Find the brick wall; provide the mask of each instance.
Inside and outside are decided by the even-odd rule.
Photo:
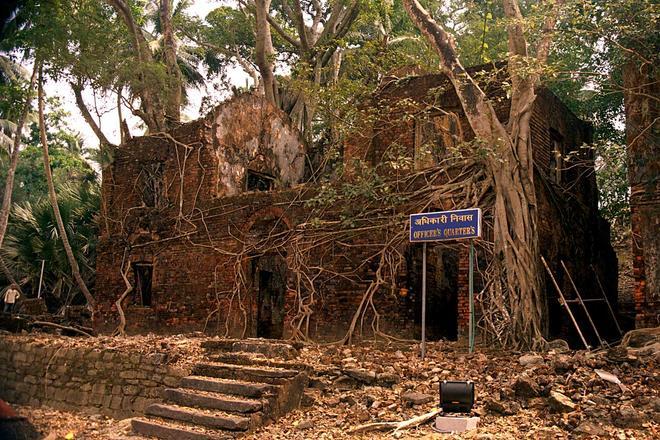
[[[84,408],[101,414],[119,418],[141,415],[148,404],[161,401],[161,390],[165,387],[175,387],[188,372],[164,364],[165,354],[144,355],[97,348],[71,347],[64,341],[37,341],[29,337],[4,335],[0,341],[0,398],[9,402],[34,406],[42,405],[64,410],[79,410]]]
[[[173,131],[172,138],[138,138],[120,149],[109,172],[104,174],[103,197],[105,215],[98,249],[96,291],[100,306],[96,318],[97,329],[112,330],[118,321],[114,302],[126,288],[120,272],[123,261],[153,263],[153,305],[139,308],[127,302],[126,311],[130,332],[154,331],[164,333],[198,330],[235,336],[256,336],[254,291],[232,291],[238,266],[246,270],[249,260],[236,261],[244,244],[266,236],[273,227],[286,238],[286,231],[308,222],[309,210],[303,202],[317,193],[313,185],[267,192],[251,192],[219,197],[216,188],[226,173],[214,152],[220,147],[212,138],[216,127],[206,118]],[[535,160],[540,166],[535,180],[538,197],[538,224],[542,251],[557,273],[560,259],[566,260],[584,297],[600,296],[590,266],[593,262],[609,294],[616,300],[616,260],[609,244],[607,225],[598,217],[594,175],[589,156],[585,166],[566,172],[560,185],[546,180],[552,152],[551,129],[561,133],[567,152],[590,140],[590,128],[570,113],[551,93],[541,90],[531,121]],[[314,250],[309,260],[329,270],[315,280],[314,311],[308,324],[310,336],[320,339],[342,338],[372,279],[378,262],[374,260],[374,250],[389,232],[381,231],[354,235],[349,243],[331,242]],[[412,155],[414,148],[414,124],[403,116],[406,112],[414,114],[432,102],[458,115],[464,140],[473,136],[455,95],[442,75],[427,75],[394,82],[384,87],[374,101],[379,117],[374,125],[346,143],[345,160],[364,159],[376,164],[394,142]],[[419,337],[420,292],[415,263],[406,268],[395,286],[383,286],[374,297],[382,316],[381,329],[403,337]],[[135,184],[142,162],[155,157],[165,161],[168,205],[160,208],[141,207],[140,190]],[[445,287],[449,308],[445,313],[456,313],[460,334],[467,328],[467,254],[456,257],[455,291]],[[548,284],[552,333],[570,336],[572,331],[562,311],[556,307],[554,288]],[[485,91],[497,102],[496,111],[504,120],[509,107],[502,89],[490,86]],[[285,305],[287,325],[296,313],[295,295],[288,294]],[[430,264],[429,289],[437,290],[434,264]],[[410,297],[402,297],[397,291],[407,283],[413,288]],[[373,313],[362,319],[367,336],[370,332]],[[285,242],[278,250],[283,259],[292,255]],[[325,220],[337,220],[339,214],[331,209],[325,213]],[[563,289],[569,289],[566,278],[559,277]],[[179,193],[185,194],[180,204]],[[189,152],[182,144],[193,148]]]
[[[633,293],[636,316],[635,323],[636,328],[653,327],[660,325],[660,286],[654,285],[660,278],[658,264],[659,255],[653,254],[653,250],[660,248],[658,234],[660,227],[660,182],[645,183],[632,187],[631,202],[631,213],[633,264],[633,275],[635,283]],[[656,271],[648,275],[647,270]]]

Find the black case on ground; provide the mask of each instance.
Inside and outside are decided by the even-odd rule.
[[[458,413],[469,413],[474,405],[475,393],[474,383],[471,381],[442,381],[440,384],[440,406],[445,413],[449,413],[453,412]]]

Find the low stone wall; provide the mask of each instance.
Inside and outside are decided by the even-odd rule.
[[[121,418],[143,414],[145,408],[149,403],[161,401],[162,388],[177,386],[181,378],[189,374],[185,369],[166,365],[167,353],[140,354],[111,349],[73,346],[65,340],[52,339],[48,340],[36,339],[26,336],[0,335],[0,398],[9,402],[34,406],[42,405],[65,410],[81,410]]]

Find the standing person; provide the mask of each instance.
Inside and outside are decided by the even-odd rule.
[[[3,298],[4,302],[4,312],[12,314],[16,299],[20,298],[20,293],[16,284],[12,284],[5,293]]]

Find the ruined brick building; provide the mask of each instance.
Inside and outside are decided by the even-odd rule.
[[[113,163],[104,171],[101,232],[98,249],[96,291],[98,302],[95,325],[100,329],[113,329],[117,321],[116,302],[130,283],[133,289],[123,302],[128,331],[178,332],[198,330],[235,336],[289,337],[302,309],[308,310],[303,332],[311,338],[328,340],[343,337],[378,269],[374,261],[377,245],[387,233],[365,233],[350,242],[326,234],[312,256],[310,266],[323,266],[324,274],[312,280],[302,280],[293,248],[297,240],[290,231],[304,231],[315,242],[308,202],[319,193],[319,183],[303,183],[307,161],[305,147],[286,115],[257,96],[246,93],[222,104],[207,116],[163,134],[132,139],[116,150]],[[575,296],[559,262],[565,261],[583,297],[602,297],[596,277],[616,305],[617,260],[609,243],[609,227],[598,214],[592,152],[579,147],[592,139],[589,125],[579,120],[549,90],[541,89],[533,109],[532,138],[535,162],[541,248],[567,297]],[[442,74],[392,79],[382,85],[370,104],[377,117],[344,144],[343,159],[348,169],[357,162],[375,165],[387,161],[392,148],[410,159],[410,172],[434,166],[445,153],[474,138],[459,102]],[[464,246],[443,247],[429,246],[428,276],[429,280],[428,323],[430,337],[455,339],[463,334],[467,325],[467,252]],[[398,337],[419,338],[421,246],[401,246],[402,263],[388,285],[379,286],[374,302],[380,311],[380,328]],[[549,328],[552,336],[576,337],[567,316],[558,304],[556,291],[548,279],[547,287]],[[508,113],[508,100],[500,86],[487,88],[501,118]],[[593,303],[592,314],[605,333],[613,328],[604,304]],[[314,300],[306,303],[299,296],[306,282],[316,287]],[[427,209],[448,209],[441,201],[435,201]],[[582,160],[568,163],[565,158],[573,153]],[[257,244],[268,241],[279,243],[272,248]],[[577,310],[578,320],[586,322]]]

